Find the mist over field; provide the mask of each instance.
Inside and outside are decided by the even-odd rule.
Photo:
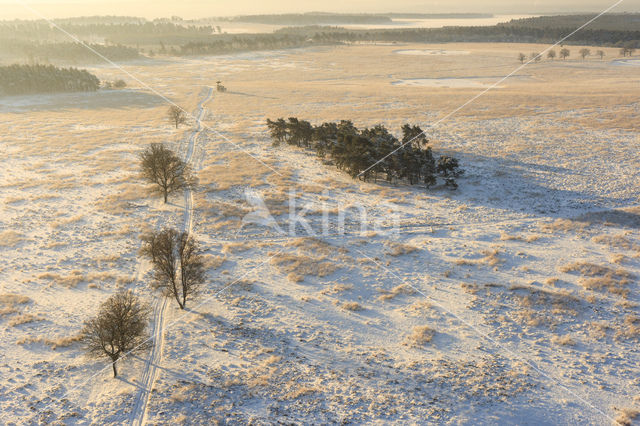
[[[185,424],[554,424],[631,425],[640,423],[640,160],[639,156],[640,6],[637,2],[504,2],[262,2],[59,2],[31,1],[26,8],[0,1],[0,283],[0,424]]]

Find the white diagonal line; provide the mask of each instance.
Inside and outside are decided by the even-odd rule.
[[[427,126],[427,129],[435,127],[455,114],[502,83],[506,80],[514,75],[553,48],[561,44],[569,38],[589,25],[599,18],[613,9],[623,2],[625,0],[618,0],[617,2],[572,32],[541,52],[541,53],[527,61],[499,80],[464,103],[433,123]],[[415,136],[408,141],[402,144],[396,149],[379,160],[357,175],[359,177],[407,145],[424,135],[426,135],[426,130]]]
[[[452,316],[464,325],[472,330],[482,338],[486,339],[495,346],[507,353],[514,359],[519,359],[523,361],[539,374],[545,377],[563,388],[576,398],[590,407],[609,420],[615,423],[614,419],[603,411],[562,383],[557,379],[551,376],[527,358],[510,349],[487,334],[471,323],[462,318],[458,315],[440,304],[421,290],[410,283],[406,283],[409,286],[414,290],[429,300],[431,303]],[[402,282],[405,283],[402,278],[392,270],[360,250],[354,248],[354,250],[377,265]]]
[[[138,83],[169,104],[178,108],[191,118],[195,118],[192,114],[140,79],[133,74],[100,53],[74,35],[62,28],[53,21],[25,3],[21,0],[14,0],[14,2],[22,6],[38,16],[76,42],[80,44],[102,59],[127,75]],[[218,131],[202,124],[203,128],[210,130],[215,134],[233,145],[246,155],[252,158],[282,177],[282,174],[259,158],[249,152]]]
[[[177,324],[183,321],[184,318],[194,310],[200,308],[214,299],[226,290],[238,283],[252,272],[256,270],[277,256],[284,250],[282,248],[275,253],[256,266],[247,270],[244,274],[226,286],[216,292],[195,306],[189,311],[184,313],[167,325],[164,329],[165,332]],[[86,379],[75,385],[67,391],[60,397],[57,397],[40,409],[36,409],[34,416],[41,413],[55,403],[63,400],[69,396],[74,391],[87,383],[110,368],[112,363],[111,362]],[[137,346],[129,351],[123,354],[117,362],[127,357],[141,347],[154,339],[153,337],[149,337]],[[4,411],[1,415],[3,419],[8,413],[8,411]],[[2,396],[9,395],[7,393]]]

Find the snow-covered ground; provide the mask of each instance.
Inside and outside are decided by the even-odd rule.
[[[608,60],[545,61],[531,66],[427,132],[435,150],[458,156],[466,172],[457,191],[357,182],[317,160],[314,154],[288,147],[272,148],[264,123],[265,119],[295,116],[317,122],[350,119],[360,128],[382,122],[396,133],[405,121],[426,127],[477,94],[483,88],[409,87],[391,83],[411,79],[479,79],[490,84],[519,65],[517,54],[544,50],[543,45],[407,45],[405,50],[468,51],[470,55],[397,55],[397,46],[352,46],[192,59],[170,63],[127,66],[127,70],[202,119],[204,127],[191,145],[196,120],[176,131],[165,120],[167,106],[151,101],[149,91],[128,80],[130,89],[91,101],[18,99],[1,103],[0,248],[4,261],[0,267],[0,423],[119,424],[142,418],[149,424],[272,423],[318,423],[609,424],[632,416],[640,407],[639,315],[640,233],[637,82],[634,67],[611,67]],[[169,299],[164,315],[162,355],[154,358],[155,380],[145,380],[150,352],[122,359],[119,378],[113,379],[106,361],[86,358],[77,337],[83,323],[117,288],[129,288],[152,304],[160,296],[150,288],[150,269],[138,254],[140,232],[151,227],[182,226],[193,202],[192,230],[207,251],[209,284],[185,313]],[[150,142],[166,142],[191,161],[201,182],[192,199],[177,194],[168,205],[146,193],[137,176],[137,153]],[[256,211],[256,200],[263,200],[276,222],[267,227],[245,218]],[[201,108],[208,87],[221,79],[229,92],[217,93]],[[103,79],[123,78],[113,67],[93,69]],[[306,212],[291,234],[289,211]],[[346,214],[344,233],[340,232],[340,213]]]

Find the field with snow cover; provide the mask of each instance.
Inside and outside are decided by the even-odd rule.
[[[447,45],[349,46],[197,58],[122,66],[146,85],[110,66],[89,69],[102,80],[126,79],[128,89],[95,93],[0,98],[0,327],[0,424],[104,424],[317,423],[608,424],[631,421],[640,409],[640,292],[639,112],[637,67],[607,48],[605,59],[577,59],[577,46],[568,60],[535,62],[451,116],[447,115],[518,67],[517,54],[543,51],[540,45],[451,44]],[[313,153],[289,147],[272,148],[264,120],[294,116],[314,122],[351,120],[360,128],[382,123],[397,134],[406,122],[426,128],[443,117],[447,119],[426,132],[435,151],[459,157],[466,172],[457,191],[359,182],[318,160]],[[141,232],[167,226],[190,229],[206,250],[209,281],[202,295],[185,312],[150,288],[152,268],[139,254]],[[120,376],[114,380],[107,362],[86,357],[78,332],[108,296],[123,288],[130,289],[154,307],[151,350],[120,360]],[[168,204],[149,194],[138,176],[138,152],[152,142],[165,142],[191,163],[200,181],[195,192],[173,196]],[[167,106],[150,87],[193,113],[188,125],[176,130],[165,119]],[[267,226],[257,223],[256,200],[261,200],[275,220]],[[219,80],[229,89],[225,94],[209,89]],[[290,228],[289,211],[305,214]],[[367,230],[360,227],[361,211],[366,211]]]

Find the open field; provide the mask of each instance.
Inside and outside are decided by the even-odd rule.
[[[229,89],[209,99],[191,161],[201,183],[194,195],[193,228],[209,259],[208,284],[197,303],[184,313],[170,300],[165,320],[164,346],[158,376],[144,413],[149,424],[271,423],[460,423],[607,424],[634,417],[640,409],[640,293],[639,108],[637,59],[622,61],[616,49],[605,49],[606,58],[581,60],[574,45],[570,59],[532,63],[506,81],[498,82],[518,66],[517,53],[542,52],[546,46],[516,44],[360,45],[125,64],[126,71],[193,113],[218,79]],[[182,223],[186,199],[178,194],[165,206],[159,197],[149,196],[138,174],[138,152],[149,143],[164,142],[184,156],[195,120],[177,130],[165,120],[167,105],[130,77],[109,66],[88,69],[102,80],[126,79],[128,90],[82,94],[13,97],[0,100],[0,233],[0,338],[4,346],[0,360],[0,423],[121,424],[137,417],[132,410],[142,382],[145,353],[122,360],[120,378],[113,379],[106,361],[86,358],[77,337],[84,321],[95,313],[96,306],[118,288],[127,288],[151,303],[160,295],[150,289],[151,269],[138,253],[142,231]],[[351,120],[360,128],[382,123],[395,132],[406,122],[425,128],[445,117],[427,133],[435,150],[459,157],[466,172],[457,191],[358,182],[319,161],[311,152],[272,146],[264,120],[295,116],[314,122]],[[282,237],[274,227],[290,232],[286,212],[305,208],[311,236],[300,223],[295,238]],[[276,221],[264,227],[245,219],[260,195]],[[378,229],[361,230],[356,216],[363,210]],[[496,87],[450,117],[449,113],[497,82]],[[347,212],[346,236],[338,234],[340,211]],[[323,212],[329,211],[330,230],[322,234]]]

